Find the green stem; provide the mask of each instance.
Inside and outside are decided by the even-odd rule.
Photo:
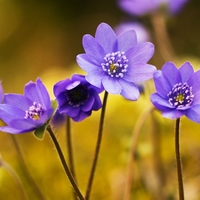
[[[67,116],[67,125],[66,129],[67,129],[66,133],[67,137],[67,147],[68,151],[69,163],[70,170],[73,176],[75,181],[77,182],[75,174],[74,162],[73,155],[72,141],[71,136],[71,127],[70,118],[71,117]],[[74,192],[74,199],[76,200],[77,198],[76,194]]]
[[[181,158],[180,154],[179,141],[180,123],[180,119],[179,117],[176,121],[175,134],[175,147],[176,157],[177,173],[178,180],[179,196],[179,200],[184,200],[184,189],[183,184],[182,171]]]
[[[103,102],[103,106],[102,106],[100,119],[98,135],[96,146],[93,162],[88,183],[86,191],[85,200],[89,200],[92,184],[94,177],[94,175],[96,167],[97,162],[100,149],[101,141],[102,140],[103,128],[105,115],[106,105],[108,94],[108,93],[109,92],[105,91]]]
[[[24,188],[18,175],[12,167],[6,162],[2,159],[1,154],[0,156],[0,167],[2,167],[10,174],[17,184],[19,189],[21,190],[22,199],[27,200],[27,198],[26,194],[24,190]]]
[[[64,156],[60,146],[50,126],[48,124],[47,130],[54,144],[58,154],[63,167],[66,174],[71,184],[74,189],[77,196],[80,200],[84,200],[84,198],[79,189],[76,183],[72,174],[71,173],[67,164]]]
[[[25,177],[28,181],[32,187],[34,191],[35,194],[37,195],[38,199],[43,200],[45,200],[46,199],[44,195],[42,193],[40,189],[34,180],[31,174],[30,173],[23,156],[17,141],[15,137],[15,135],[10,134],[12,140],[18,156],[22,165],[23,170],[21,170],[25,173]]]

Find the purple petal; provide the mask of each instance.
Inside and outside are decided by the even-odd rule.
[[[132,46],[137,44],[137,39],[136,34],[134,30],[130,30],[132,31],[128,31],[121,34],[118,38],[118,48],[120,51],[124,51],[125,52],[131,48],[134,47]]]
[[[162,113],[162,116],[170,119],[177,119],[184,115],[185,115],[185,111],[175,110],[171,110],[167,111],[163,111]]]
[[[25,111],[25,110],[29,109],[30,105],[31,107],[33,103],[31,100],[24,96],[19,94],[6,94],[4,99],[4,103],[20,109]]]
[[[164,76],[163,75],[162,71],[158,70],[154,73],[154,82],[156,90],[159,95],[164,98],[167,98],[167,95],[171,90],[172,89],[166,77]]]
[[[28,132],[26,130],[22,130],[16,129],[12,127],[8,126],[2,126],[4,127],[0,127],[0,131],[12,134],[26,133]]]
[[[179,69],[181,76],[182,80],[182,84],[183,83],[187,82],[190,77],[194,72],[192,65],[188,62],[187,62],[183,64]]]
[[[168,100],[163,98],[156,93],[152,94],[150,97],[151,101],[156,108],[162,111],[168,110],[171,109],[175,109],[174,107],[169,104]]]
[[[197,71],[193,74],[191,76],[187,83],[188,83],[189,86],[192,86],[192,91],[195,96],[195,93],[199,91],[200,87],[200,70],[198,71]]]
[[[200,105],[195,105],[197,106],[192,106],[191,108],[187,110],[185,115],[191,120],[195,122],[200,123]]]
[[[127,73],[124,73],[124,77],[123,78],[128,81],[131,82],[142,82],[148,80],[152,78],[155,71],[156,71],[156,67],[152,65],[148,64],[136,64],[138,65],[131,66],[127,69]]]
[[[109,93],[114,94],[120,94],[122,90],[122,87],[118,80],[114,78],[107,76],[105,76],[102,81],[103,86],[105,90]]]
[[[65,90],[68,84],[69,85],[72,81],[70,79],[67,79],[60,81],[55,84],[53,89],[54,91],[54,95],[57,96],[62,92],[65,91]]]
[[[0,104],[0,118],[7,124],[8,124],[13,120],[17,118],[22,119],[23,119],[25,115],[25,111],[22,110],[10,105],[4,104]]]
[[[139,97],[140,95],[138,87],[133,83],[128,82],[123,80],[124,79],[120,79],[120,81],[119,82],[122,88],[122,90],[120,94],[125,98],[129,100],[136,101]]]
[[[75,117],[72,117],[73,120],[77,122],[79,122],[83,120],[89,116],[90,116],[92,112],[91,111],[89,112],[84,112],[80,111]]]
[[[101,63],[97,63],[97,64],[91,62],[91,61],[88,57],[88,55],[84,54],[79,54],[78,56],[77,54],[76,60],[78,64],[84,71],[88,72],[96,70],[98,70],[102,71]]]
[[[176,67],[172,62],[168,62],[164,64],[162,68],[162,72],[164,76],[165,76],[169,83],[171,87],[172,89],[175,84],[183,82],[182,81],[181,76],[179,71]]]
[[[103,48],[105,52],[105,53],[104,57],[107,53],[111,53],[116,51],[117,49],[117,37],[115,33],[111,27],[107,24],[105,23],[101,23],[97,28],[95,36],[95,38],[98,42]]]
[[[80,110],[80,108],[78,107],[73,107],[69,105],[65,105],[65,106],[59,108],[59,111],[61,114],[64,113],[71,117],[75,117],[77,114],[78,116],[78,114]]]
[[[102,71],[96,71],[98,70],[90,72],[86,75],[86,80],[91,84],[99,88],[103,87],[102,86],[102,80],[105,76],[105,71],[104,73],[102,69]]]
[[[129,59],[129,63],[127,64],[132,65],[134,65],[139,63],[143,63],[143,64],[149,61],[152,57],[154,53],[154,45],[152,43],[148,42],[143,42],[145,43],[140,43],[134,46],[125,53],[128,59]]]
[[[91,110],[93,106],[93,104],[95,100],[93,96],[91,96],[85,103],[82,107],[81,105],[81,110],[85,112],[87,112]]]
[[[2,103],[4,98],[4,93],[2,85],[2,82],[0,80],[0,103]]]
[[[88,34],[83,36],[83,46],[88,58],[89,58],[91,62],[97,65],[98,65],[103,62],[103,58],[105,57],[106,53],[102,47],[97,41],[96,39],[91,36],[91,35]]]

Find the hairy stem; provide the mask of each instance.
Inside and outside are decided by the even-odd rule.
[[[67,125],[66,129],[67,129],[66,133],[67,139],[67,147],[68,151],[69,163],[70,170],[73,176],[75,181],[77,182],[75,174],[74,160],[73,155],[72,141],[71,136],[71,127],[70,118],[71,117],[67,116]],[[76,194],[74,192],[74,199],[76,200],[77,198]]]
[[[66,174],[77,196],[80,200],[84,200],[84,198],[79,189],[76,183],[72,174],[69,169],[68,165],[67,164],[64,156],[60,146],[50,126],[49,127],[48,125],[47,130],[54,144],[58,154],[63,167]]]
[[[88,183],[86,191],[85,200],[89,200],[91,190],[94,177],[94,175],[96,167],[97,162],[100,149],[101,141],[102,140],[103,128],[105,115],[106,105],[107,101],[108,93],[109,92],[105,91],[103,102],[103,104],[101,112],[99,127],[98,136],[96,146],[93,162]]]
[[[181,160],[180,151],[179,142],[180,126],[180,119],[179,117],[176,121],[175,134],[175,147],[176,157],[177,173],[178,180],[179,196],[179,200],[184,200],[184,189],[183,185],[182,170]]]

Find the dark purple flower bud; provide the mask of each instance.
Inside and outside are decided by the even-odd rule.
[[[75,121],[81,121],[92,114],[92,110],[97,110],[101,108],[102,104],[100,98],[98,94],[103,90],[98,88],[97,88],[86,81],[85,76],[76,74],[74,75],[73,75],[71,79],[62,80],[54,85],[54,94],[58,103],[58,112],[61,114],[65,114],[72,118]]]

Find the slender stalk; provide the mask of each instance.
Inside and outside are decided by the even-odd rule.
[[[48,124],[47,130],[54,144],[58,154],[63,167],[66,174],[70,182],[76,193],[77,197],[81,200],[85,200],[78,187],[76,183],[72,174],[71,173],[67,164],[64,156],[60,146],[50,126]]]
[[[162,57],[165,62],[170,60],[174,60],[175,56],[174,50],[170,40],[166,26],[165,19],[163,13],[159,12],[155,12],[155,13],[151,15],[151,20],[153,27],[156,41]]]
[[[129,159],[127,169],[127,173],[126,177],[125,184],[124,200],[130,200],[131,198],[131,189],[134,173],[133,167],[135,154],[138,142],[139,137],[144,123],[149,115],[154,109],[154,107],[151,103],[141,114],[138,119],[133,130],[131,141],[130,151],[129,155]]]
[[[181,158],[180,153],[179,142],[180,126],[180,119],[179,117],[176,121],[175,134],[175,147],[176,157],[177,173],[178,180],[179,196],[179,200],[184,200],[184,189],[183,184],[182,171]]]
[[[26,194],[24,190],[24,188],[18,175],[12,167],[6,162],[2,159],[1,154],[0,157],[0,167],[3,167],[11,176],[15,181],[17,184],[17,185],[21,192],[22,199],[27,200],[27,198]]]
[[[15,148],[17,152],[17,154],[22,165],[23,170],[21,170],[25,173],[25,177],[28,181],[32,187],[34,191],[34,194],[36,194],[38,199],[43,200],[45,200],[46,199],[42,192],[41,191],[37,184],[34,180],[31,174],[30,173],[25,161],[22,153],[17,141],[15,137],[15,135],[10,134],[12,140]]]
[[[74,178],[75,179],[76,179],[75,176],[74,162],[73,153],[72,145],[71,132],[70,118],[71,117],[67,116],[67,146],[69,158],[69,164],[71,172]]]
[[[97,162],[100,149],[101,141],[102,140],[103,128],[105,115],[106,105],[107,101],[108,93],[106,90],[104,94],[103,104],[101,112],[99,127],[98,136],[96,146],[93,162],[88,183],[85,196],[85,200],[89,200],[90,196],[90,194],[91,190],[94,177],[94,175],[96,167]]]
[[[67,132],[66,130],[67,142],[67,147],[68,151],[69,163],[70,170],[73,176],[75,181],[77,182],[75,174],[74,162],[73,155],[72,141],[71,136],[71,127],[70,118],[71,117],[67,116],[67,126],[66,128]],[[76,193],[74,193],[74,199],[76,200],[77,198]]]

